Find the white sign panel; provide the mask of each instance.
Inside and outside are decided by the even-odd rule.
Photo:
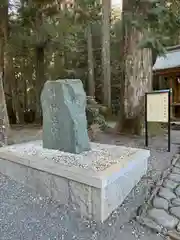
[[[157,93],[147,94],[147,122],[158,122],[167,123],[169,120],[169,103],[168,105],[169,97],[168,92],[161,92]]]

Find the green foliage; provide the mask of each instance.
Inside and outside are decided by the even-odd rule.
[[[101,130],[105,130],[107,127],[107,123],[104,116],[103,115],[100,111],[99,108],[91,105],[87,105],[86,112],[88,127],[89,129],[90,127],[90,126],[94,124],[98,124]]]
[[[13,62],[17,81],[23,101],[23,90],[21,86],[27,85],[27,104],[30,105],[35,102],[34,97],[36,77],[35,73],[36,57],[36,49],[40,47],[44,49],[45,54],[44,59],[45,79],[70,78],[80,78],[86,87],[88,75],[86,27],[90,23],[92,27],[93,43],[93,49],[95,72],[96,95],[100,100],[102,81],[101,44],[101,5],[99,0],[76,0],[74,5],[70,6],[64,7],[52,0],[32,0],[34,1],[21,0],[21,6],[17,5],[16,11],[9,11],[9,37],[6,49],[13,59]],[[177,44],[179,40],[180,18],[180,1],[176,0],[156,0],[152,1],[138,0],[131,1],[134,7],[130,6],[131,11],[125,12],[125,23],[130,28],[134,27],[138,30],[143,32],[143,38],[139,45],[140,48],[151,48],[155,54],[165,54],[165,46]],[[112,91],[112,97],[114,101],[119,95],[119,86],[122,69],[122,47],[123,33],[122,35],[123,23],[119,17],[120,12],[115,9],[112,13],[111,30],[111,67]],[[104,122],[103,116],[95,111],[92,115],[93,122]],[[0,7],[5,6],[2,4],[7,4],[7,0],[1,0]]]
[[[158,54],[165,54],[165,47],[169,45],[173,45],[178,43],[179,30],[180,26],[180,8],[176,8],[176,12],[172,7],[173,1],[164,1],[158,0],[150,1],[138,0],[136,5],[136,9],[132,12],[125,12],[125,21],[127,25],[135,27],[139,31],[143,32],[143,40],[139,43],[139,47],[144,48],[150,48]]]
[[[3,7],[8,5],[8,1],[6,0],[1,0],[0,3],[0,7]]]

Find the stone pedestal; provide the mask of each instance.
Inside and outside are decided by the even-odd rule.
[[[136,149],[128,148],[120,146],[91,143],[91,151],[84,152],[80,154],[72,154],[55,150],[43,149],[42,145],[42,141],[36,141],[27,143],[4,147],[0,149],[0,172],[10,177],[15,180],[27,185],[39,193],[63,204],[75,205],[78,212],[83,216],[101,222],[105,221],[108,217],[118,206],[122,204],[126,197],[140,180],[147,170],[147,161],[150,154],[149,150]]]

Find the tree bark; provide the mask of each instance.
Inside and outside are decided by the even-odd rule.
[[[18,94],[17,93],[17,86],[15,74],[12,57],[11,57],[9,52],[8,50],[9,30],[9,26],[8,7],[8,0],[5,5],[1,8],[1,12],[3,8],[3,10],[2,17],[3,15],[2,24],[2,28],[1,29],[4,40],[4,50],[3,54],[4,76],[4,84],[5,92],[11,97],[9,101],[11,101],[11,104],[13,107],[14,112],[16,116],[17,123],[20,123],[22,118],[22,111],[20,107],[20,103]],[[8,100],[8,97],[5,99]]]
[[[10,129],[9,120],[7,109],[6,101],[5,96],[3,82],[3,78],[4,56],[4,46],[3,48],[4,42],[2,38],[0,38],[0,145],[5,144],[7,144],[7,139],[9,132]]]
[[[95,89],[94,72],[94,64],[93,51],[92,34],[92,30],[90,22],[87,27],[87,39],[88,55],[88,95],[94,97],[95,95]]]
[[[43,46],[42,48],[37,47],[36,50],[36,122],[40,123],[41,121],[42,114],[41,111],[41,104],[40,100],[41,90],[42,90],[45,79],[44,78],[44,50]]]
[[[138,44],[142,39],[143,33],[139,31],[130,25],[126,25],[125,21],[122,23],[125,24],[124,39],[124,53],[123,60],[124,66],[123,72],[124,70],[124,79],[121,80],[124,81],[123,89],[121,89],[121,95],[123,95],[124,101],[123,107],[122,111],[124,115],[121,120],[122,122],[118,125],[122,126],[118,130],[134,134],[141,134],[142,132],[144,116],[144,100],[145,92],[152,90],[152,53],[150,49],[139,49]],[[124,6],[123,12],[126,12],[126,10],[133,12],[134,11],[132,2],[127,0]]]
[[[6,64],[7,78],[10,79],[11,79],[11,86],[12,104],[14,113],[16,117],[16,123],[19,124],[24,122],[23,111],[23,106],[22,108],[19,94],[19,89],[18,82],[16,78],[15,73],[13,62],[13,60],[9,53],[7,53],[6,56]]]
[[[102,0],[102,58],[103,78],[102,77],[103,85],[103,90],[102,88],[103,94],[103,103],[110,108],[111,108],[111,76],[110,57],[110,23],[111,5],[111,1],[109,0]]]
[[[10,128],[6,102],[4,90],[3,80],[4,74],[4,55],[5,45],[7,42],[7,34],[8,28],[7,30],[8,24],[7,26],[8,18],[8,1],[7,4],[3,5],[0,6],[0,130],[1,134],[0,139],[1,143],[7,144],[7,137],[9,133]]]
[[[141,134],[142,127],[143,127],[142,123],[144,114],[144,99],[145,93],[152,89],[152,57],[150,49],[137,49],[137,42],[141,41],[142,37],[141,33],[134,29],[131,30],[130,37],[130,43],[127,55],[126,54],[125,71],[125,101],[125,114],[126,118],[124,121],[124,128],[132,133],[137,134]],[[135,38],[137,41],[136,43]]]
[[[36,74],[36,109],[35,120],[37,123],[41,123],[42,114],[41,107],[40,97],[42,88],[45,80],[44,78],[45,76],[44,72],[44,68],[45,48],[46,44],[44,40],[38,32],[41,27],[43,23],[43,14],[42,12],[43,2],[38,2],[36,6],[38,9],[38,11],[36,13],[36,18],[35,22],[37,38],[37,44],[35,49],[36,57],[36,64],[35,68]]]

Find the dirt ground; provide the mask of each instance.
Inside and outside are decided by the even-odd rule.
[[[24,142],[42,139],[42,127],[38,125],[22,125],[18,126],[16,125],[12,125],[11,128],[8,139],[8,144],[16,144]]]

